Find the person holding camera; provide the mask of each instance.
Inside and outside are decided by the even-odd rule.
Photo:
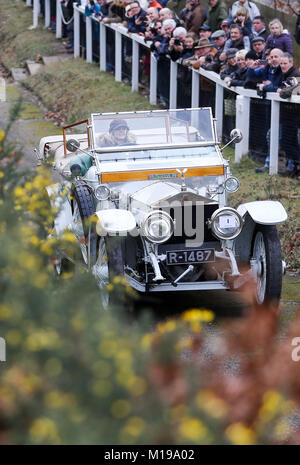
[[[170,58],[174,61],[175,61],[181,57],[184,49],[184,43],[187,32],[185,28],[181,27],[178,27],[174,29],[172,36],[169,42],[169,52]]]
[[[266,92],[277,92],[277,90],[282,84],[282,71],[280,65],[282,51],[278,49],[273,49],[270,53],[268,63],[265,67],[261,67],[258,60],[254,61],[248,70],[248,78],[259,81],[257,85],[257,92],[260,97],[264,97]]]
[[[219,31],[215,31],[211,36],[212,41],[213,40],[214,45],[217,50],[217,52],[210,62],[210,60],[209,60],[205,62],[202,66],[202,68],[211,71],[218,73],[225,62],[225,60],[220,60],[220,56],[223,52],[225,43],[227,39],[226,36],[225,32],[221,30],[217,30]]]

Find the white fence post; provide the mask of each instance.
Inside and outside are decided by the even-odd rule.
[[[280,101],[271,100],[271,116],[270,139],[270,155],[269,174],[277,174],[278,170],[278,162],[279,140],[279,128],[280,106]]]
[[[138,91],[139,85],[139,44],[137,41],[133,40],[132,45],[132,87],[131,85],[132,91]]]
[[[120,32],[116,31],[115,32],[115,79],[117,82],[121,82],[122,78],[122,37]]]
[[[235,146],[235,162],[240,162],[243,156],[247,154],[249,149],[249,131],[250,109],[250,98],[242,95],[237,95],[236,100],[236,127],[242,131],[243,137],[242,141]]]
[[[50,9],[50,0],[45,0],[45,27],[49,27],[50,25],[51,20]]]
[[[80,13],[78,9],[74,5],[74,56],[75,58],[80,56]]]
[[[157,104],[157,61],[153,53],[151,53],[150,58],[150,97],[149,95],[150,100],[150,104],[155,105]]]
[[[178,67],[177,63],[171,60],[170,63],[170,82],[169,103],[169,109],[176,109],[177,107],[177,75]]]
[[[196,72],[193,68],[192,73],[192,84],[191,103],[191,107],[194,108],[198,108],[199,106],[200,85],[200,76],[198,72]]]
[[[218,84],[216,84],[215,101],[215,114],[216,122],[217,136],[220,142],[222,140],[223,128],[223,107],[224,93],[224,89],[222,85]]]
[[[34,0],[33,7],[33,28],[37,28],[38,26],[39,6],[40,8],[39,0]]]
[[[102,23],[104,22],[100,22],[100,71],[106,71],[106,26]]]
[[[92,63],[92,18],[89,16],[87,16],[86,19],[86,60],[88,63]]]
[[[60,0],[56,0],[56,38],[62,38],[62,25],[61,8],[61,4]]]

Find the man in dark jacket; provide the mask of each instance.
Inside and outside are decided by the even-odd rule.
[[[259,36],[252,39],[251,44],[252,48],[255,53],[256,57],[256,60],[262,60],[263,58],[264,51],[265,45],[265,41],[263,37],[262,37]]]
[[[259,67],[259,62],[254,62],[252,66],[248,70],[247,77],[251,79],[252,78],[257,79],[261,82],[256,87],[262,92],[276,92],[282,83],[282,72],[280,67],[280,63],[282,51],[278,49],[273,49],[270,54],[270,64],[267,64],[266,67]]]
[[[264,17],[262,16],[256,16],[253,20],[252,29],[253,37],[263,37],[265,41],[269,35],[269,33],[266,28],[266,21]]]
[[[248,36],[243,36],[242,28],[238,25],[234,23],[230,26],[230,37],[226,42],[224,48],[224,52],[225,52],[230,48],[236,48],[239,50],[246,49],[247,51],[251,48],[250,44],[250,40]],[[221,58],[223,58],[222,55]]]
[[[138,1],[134,1],[131,5],[130,12],[131,10],[131,15],[127,22],[127,26],[128,32],[135,33],[140,33],[144,34],[146,30],[147,26],[147,15],[146,11],[141,8],[140,5]]]
[[[207,22],[206,22],[213,32],[218,30],[221,29],[221,25],[224,20],[228,17],[228,9],[225,3],[221,0],[209,0],[209,3],[210,7],[208,13]]]
[[[198,34],[200,28],[203,24],[206,19],[207,16],[205,11],[201,5],[199,4],[199,0],[190,0],[189,3],[189,10],[186,15],[185,18],[185,28],[186,28],[188,32],[194,32]]]
[[[225,62],[225,60],[220,60],[220,56],[223,52],[225,43],[227,39],[226,36],[225,32],[221,30],[218,30],[213,33],[211,37],[217,50],[217,54],[215,55],[211,61],[206,61],[202,66],[202,68],[211,71],[215,71],[213,72],[219,73],[221,67]]]
[[[226,66],[220,74],[220,77],[223,81],[226,77],[230,77],[232,73],[237,71],[238,67],[236,61],[236,57],[235,57],[238,50],[233,48],[227,50],[225,55],[226,57],[226,61],[227,65]]]

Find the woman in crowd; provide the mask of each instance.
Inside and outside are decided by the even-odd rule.
[[[283,52],[287,52],[293,55],[293,47],[291,35],[286,31],[283,30],[283,24],[277,19],[273,19],[269,24],[270,35],[268,37],[266,41],[265,50],[270,49],[274,49],[274,48],[282,50]]]
[[[238,67],[236,71],[233,72],[230,76],[226,78],[226,83],[228,87],[237,86],[244,86],[245,81],[246,79],[247,67],[246,58],[248,51],[246,50],[239,50],[236,54],[236,62]]]

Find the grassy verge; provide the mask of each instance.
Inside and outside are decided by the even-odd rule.
[[[45,67],[42,71],[26,80],[23,84],[36,94],[42,100],[46,107],[66,118],[68,122],[71,122],[87,118],[90,113],[140,110],[153,109],[146,98],[136,92],[132,92],[130,87],[123,83],[116,83],[113,76],[104,72],[100,72],[96,65],[88,64],[79,58]]]
[[[225,149],[225,158],[230,159],[232,173],[240,180],[241,184],[240,190],[231,196],[230,202],[233,207],[237,207],[241,203],[260,200],[276,200],[282,202],[288,213],[288,218],[287,222],[279,226],[282,246],[283,257],[287,264],[290,270],[299,270],[300,268],[300,207],[300,184],[296,179],[279,175],[275,175],[271,176],[266,173],[259,174],[255,173],[256,162],[248,158],[244,158],[239,164],[234,163],[234,153],[232,149]]]
[[[34,60],[40,55],[50,56],[58,53],[62,53],[63,49],[61,42],[56,39],[54,34],[47,29],[43,29],[41,18],[40,21],[41,26],[34,30],[27,30],[33,24],[33,12],[32,8],[26,7],[25,3],[21,1],[11,0],[8,2],[4,0],[0,0],[0,41],[1,45],[0,52],[0,60],[7,69],[14,67],[22,67],[26,59]]]

